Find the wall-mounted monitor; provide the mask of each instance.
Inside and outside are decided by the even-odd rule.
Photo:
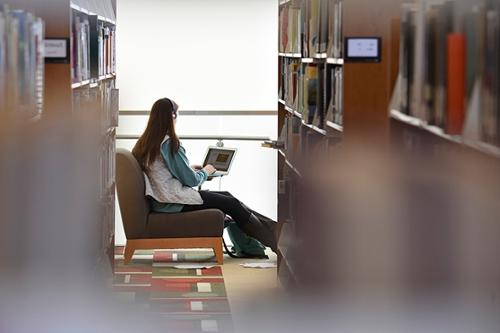
[[[362,62],[377,63],[381,62],[382,50],[382,37],[345,37],[345,62]]]
[[[70,40],[67,38],[45,38],[44,43],[44,51],[45,63],[61,63],[66,64],[70,63]]]

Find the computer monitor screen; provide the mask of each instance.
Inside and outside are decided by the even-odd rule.
[[[381,62],[381,45],[382,41],[380,37],[347,37],[345,40],[345,60],[348,62]]]
[[[204,163],[204,166],[209,164],[213,165],[218,171],[228,171],[235,153],[235,150],[228,149],[224,149],[210,148]]]

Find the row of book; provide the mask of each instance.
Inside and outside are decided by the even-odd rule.
[[[438,126],[451,135],[461,135],[471,140],[475,140],[500,145],[500,0],[481,0],[468,3],[453,0],[431,1],[421,0],[411,4],[404,4],[402,12],[400,66],[400,112],[419,118],[430,125]]]
[[[280,27],[279,44],[279,51],[283,53],[290,53],[299,54],[304,57],[321,57],[341,58],[343,51],[342,24],[342,0],[293,0],[281,6],[279,20]]]
[[[90,80],[91,76],[90,51],[90,24],[88,16],[73,10],[71,44],[72,50],[72,82],[75,83]]]
[[[72,33],[71,37],[72,57],[72,83],[78,83],[89,80],[96,79],[109,74],[114,74],[116,71],[116,35],[114,25],[99,19],[98,15],[87,15],[77,10],[73,10],[72,19]]]
[[[103,140],[99,154],[99,185],[100,191],[99,196],[104,203],[114,194],[114,185],[116,162],[115,163],[116,146],[114,133],[105,136],[105,140]]]
[[[98,91],[100,104],[100,109],[104,111],[101,114],[101,121],[103,133],[110,128],[118,127],[119,111],[119,89],[116,88],[115,80],[106,80],[101,82],[100,86]]]
[[[115,217],[115,179],[116,161],[115,157],[116,153],[116,146],[114,133],[108,133],[105,137],[99,150],[98,155],[99,170],[98,175],[99,187],[99,191],[98,195],[100,203],[100,220],[98,226],[101,230],[98,234],[100,246],[99,252],[104,253],[108,253],[110,245],[113,244]],[[99,259],[106,261],[106,257]]]
[[[282,151],[286,154],[287,159],[291,162],[299,161],[300,154],[302,150],[302,123],[300,119],[296,117],[290,116],[286,116],[284,119],[283,125],[280,131],[280,135],[279,140],[283,145]]]
[[[325,156],[329,154],[331,144],[336,141],[325,140],[325,136],[319,136],[308,128],[302,125],[302,121],[297,117],[290,115],[286,115],[283,120],[283,124],[280,130],[278,142],[279,144],[279,148],[282,154],[290,164],[289,166],[296,174],[300,174],[308,169],[309,165],[307,161],[311,161],[319,156]]]
[[[96,86],[87,86],[73,90],[73,108],[74,112],[94,112],[96,111],[100,113],[101,132],[105,133],[111,128],[118,126],[119,110],[119,91],[115,86],[115,80],[104,80],[99,82]]]
[[[8,110],[30,118],[41,114],[43,110],[44,72],[44,24],[42,20],[27,12],[19,10],[11,10],[6,6],[0,6],[0,111]]]
[[[280,184],[278,191],[278,199],[279,203],[278,208],[278,217],[280,221],[284,221],[289,224],[293,224],[297,217],[297,207],[299,207],[299,203],[298,200],[300,196],[298,192],[300,183],[297,179],[298,177],[296,173],[292,170],[289,165],[284,164],[283,166],[281,179],[279,180]],[[280,243],[286,243],[285,240],[280,239]]]
[[[317,63],[313,64],[303,63],[299,60],[290,58],[284,58],[281,63],[280,89],[279,94],[280,99],[284,101],[287,106],[299,113],[306,124],[314,125],[321,129],[325,127],[326,120],[341,126],[343,125],[343,67],[323,63]]]
[[[116,73],[116,33],[114,27],[101,24],[99,27],[98,45],[99,57],[98,55],[99,63],[98,69],[97,71],[99,76],[107,75]]]

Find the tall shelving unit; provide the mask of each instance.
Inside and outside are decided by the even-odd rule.
[[[278,130],[280,134],[278,152],[278,217],[280,233],[279,242],[279,277],[284,284],[293,284],[298,278],[296,252],[300,250],[299,213],[303,208],[299,199],[304,175],[302,173],[306,166],[303,162],[307,160],[307,153],[317,149],[326,152],[333,146],[342,140],[344,130],[343,126],[342,83],[343,66],[342,49],[342,1],[280,1],[279,38],[279,88],[278,109],[279,113]]]
[[[101,137],[98,155],[99,197],[101,216],[101,233],[98,266],[104,267],[113,262],[114,252],[115,196],[115,163],[116,141],[116,127],[118,126],[119,98],[115,83],[116,75],[116,61],[115,48],[116,18],[114,8],[111,1],[72,0],[70,4],[71,9],[72,35],[72,59],[79,59],[71,62],[71,72],[73,96],[73,112],[86,112],[97,109],[100,114],[99,128]]]
[[[98,133],[99,146],[96,152],[95,172],[98,176],[97,192],[94,201],[99,203],[99,221],[89,221],[89,227],[96,231],[95,239],[97,248],[91,250],[96,253],[95,264],[96,270],[102,272],[107,276],[111,276],[114,254],[115,188],[115,166],[116,128],[118,124],[118,90],[115,85],[116,73],[115,39],[116,25],[116,0],[46,0],[42,1],[20,0],[13,0],[10,7],[26,10],[41,18],[45,23],[45,39],[65,40],[69,47],[65,58],[54,61],[46,61],[45,68],[43,116],[39,120],[57,120],[61,127],[70,119],[92,119],[93,132]]]
[[[278,106],[279,114],[278,129],[280,137],[274,148],[278,148],[278,212],[279,232],[278,251],[279,264],[278,275],[283,285],[291,287],[306,284],[307,276],[321,276],[322,267],[312,267],[306,253],[309,247],[307,234],[315,228],[315,222],[326,224],[330,222],[314,220],[333,218],[310,215],[310,203],[307,197],[311,174],[319,169],[333,173],[336,165],[317,165],[322,159],[335,154],[340,147],[361,142],[369,144],[386,144],[389,134],[388,107],[397,73],[398,49],[399,23],[398,19],[400,2],[387,0],[372,3],[361,0],[294,0],[279,2],[279,79]],[[378,63],[350,63],[344,60],[344,40],[346,36],[354,37],[367,36],[378,36],[382,38],[382,61]]]

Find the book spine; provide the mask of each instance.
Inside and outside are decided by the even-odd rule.
[[[447,58],[448,67],[447,76],[447,133],[454,135],[461,135],[463,131],[464,120],[465,116],[465,106],[466,80],[465,76],[466,64],[466,50],[465,35],[456,33],[448,35],[447,42],[448,57]]]
[[[481,118],[483,139],[487,142],[492,143],[496,141],[497,134],[497,123],[498,113],[497,98],[499,84],[498,83],[499,62],[498,55],[500,49],[499,40],[499,29],[500,21],[499,14],[496,10],[490,9],[486,14],[485,51],[485,55],[483,75],[483,81],[481,103]]]

